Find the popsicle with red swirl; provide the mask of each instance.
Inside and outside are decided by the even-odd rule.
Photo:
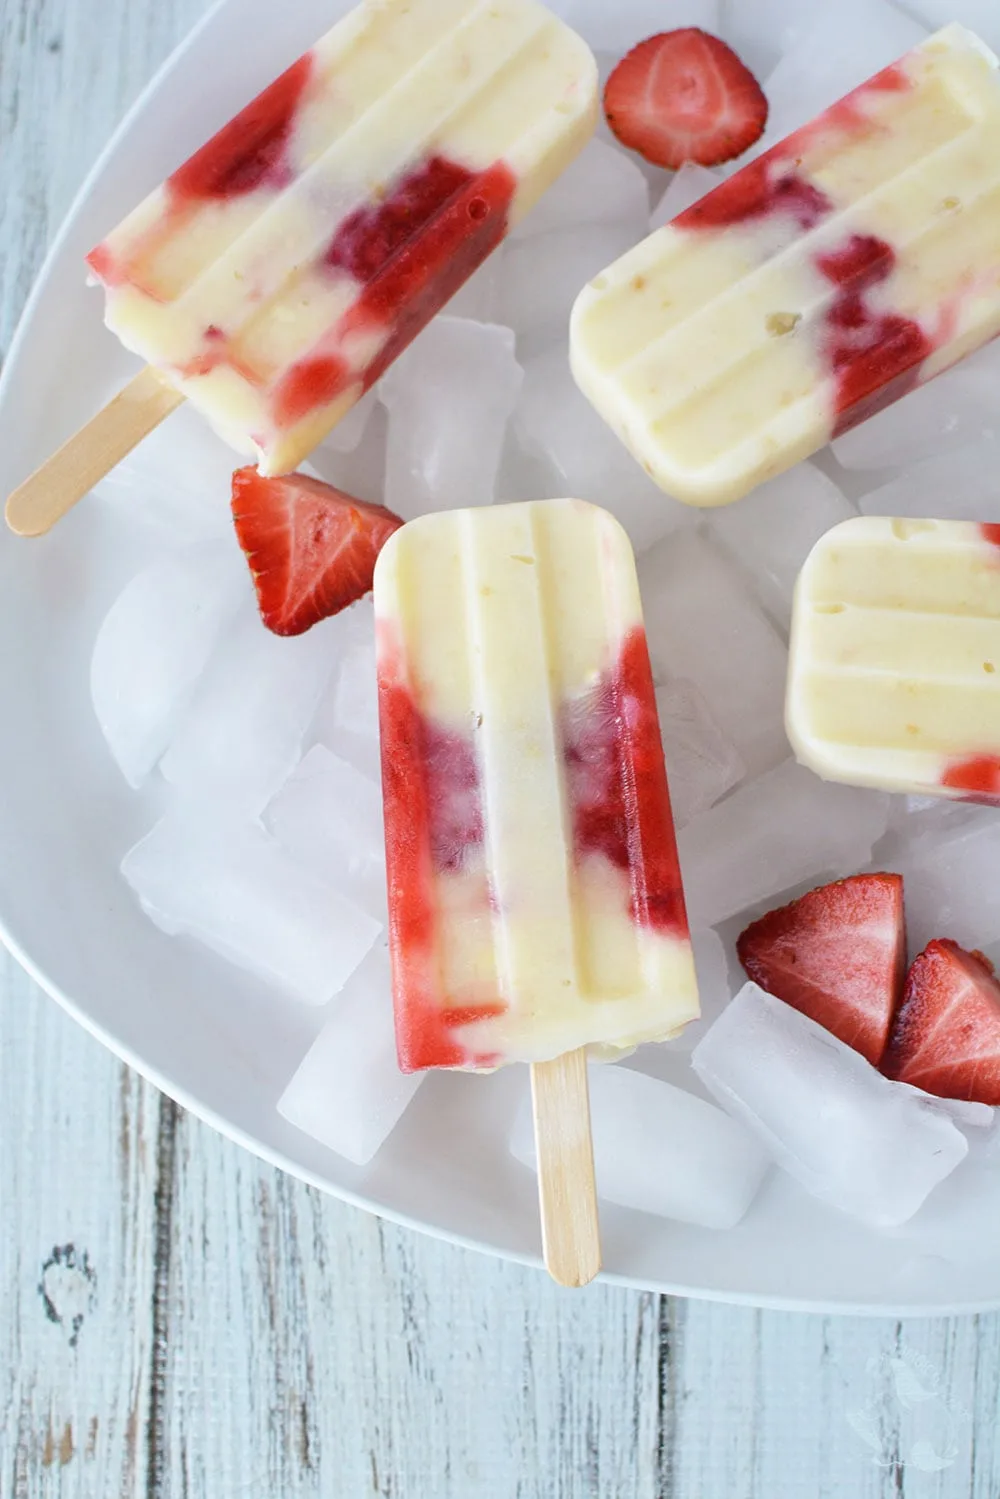
[[[106,289],[106,321],[119,338],[199,407],[219,433],[269,475],[293,470],[468,278],[588,140],[596,115],[596,62],[580,38],[535,0],[365,0],[182,165],[93,250],[88,265]]]
[[[391,940],[398,1047],[403,1070],[438,1067],[483,1069],[514,1061],[541,1062],[588,1046],[611,1053],[676,1033],[698,1013],[697,991],[633,553],[623,530],[608,513],[579,501],[557,500],[427,515],[390,538],[376,566],[375,597]]]
[[[571,326],[571,365],[584,393],[664,491],[701,507],[730,503],[993,338],[1000,330],[1000,74],[995,56],[970,31],[952,24],[739,171],[596,277],[577,299]]]

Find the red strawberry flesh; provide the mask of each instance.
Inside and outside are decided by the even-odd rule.
[[[950,939],[935,939],[914,961],[907,977],[902,1004],[892,1030],[882,1069],[888,1076],[940,1096],[1000,1106],[1000,986],[989,963],[980,953],[966,951]]]
[[[894,873],[861,874],[815,889],[789,905],[768,913],[745,929],[737,943],[738,956],[749,977],[768,992],[812,1018],[875,1065],[879,1064],[902,988],[906,950],[902,879]]]
[[[298,474],[274,478],[263,478],[254,467],[246,467],[233,474],[232,509],[238,539],[251,567],[263,623],[277,635],[296,635],[352,604],[371,589],[376,558],[388,537],[404,523],[388,509],[361,501],[317,479]]]
[[[697,28],[686,28],[649,37],[630,51],[613,70],[605,87],[604,107],[609,126],[621,143],[657,165],[676,169],[688,160],[710,167],[744,153],[762,134],[769,113],[766,98],[752,74],[725,42]]]

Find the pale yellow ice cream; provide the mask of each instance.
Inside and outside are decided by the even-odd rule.
[[[797,583],[792,624],[786,719],[788,733],[798,759],[828,779],[911,793],[1000,799],[1000,528],[964,522],[863,517],[846,521],[821,538],[805,563]]]

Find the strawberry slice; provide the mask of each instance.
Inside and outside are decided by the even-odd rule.
[[[882,1068],[887,1076],[913,1085],[937,1096],[1000,1105],[1000,987],[989,961],[979,953],[966,951],[950,939],[935,939],[915,959],[907,976],[902,1005],[894,1023]]]
[[[686,28],[652,36],[632,49],[615,67],[605,86],[604,109],[609,126],[620,142],[655,164],[674,169],[690,160],[711,167],[744,153],[762,135],[768,115],[768,102],[752,73],[722,40],[697,28]]]
[[[399,517],[383,507],[365,503],[321,481],[299,474],[265,479],[251,466],[235,471],[232,482],[232,509],[237,535],[252,570],[262,621],[276,635],[296,635],[350,605],[371,589],[376,558],[388,537],[404,523]]]
[[[902,879],[895,873],[861,874],[817,888],[787,906],[770,912],[746,928],[737,941],[738,956],[749,977],[773,995],[815,1020],[875,1065],[879,1063],[902,988],[906,953]]]

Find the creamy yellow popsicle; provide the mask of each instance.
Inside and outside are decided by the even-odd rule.
[[[597,64],[580,38],[535,0],[365,0],[138,206],[88,257],[92,272],[106,285],[106,321],[124,344],[169,378],[237,451],[257,459],[264,475],[291,471],[361,396],[528,210],[587,141],[597,115]]]
[[[805,563],[795,588],[785,725],[798,759],[825,778],[901,792],[1000,802],[1000,526],[963,522],[862,517],[844,522],[821,538]]]
[[[544,1061],[589,1045],[610,1052],[674,1034],[698,1013],[697,991],[634,560],[626,534],[608,513],[580,501],[560,500],[447,512],[417,519],[391,537],[376,565],[375,598],[391,940],[398,1047],[404,1071],[433,1067],[491,1068],[509,1061]]]
[[[577,382],[598,410],[660,487],[687,503],[708,506],[731,502],[947,367],[1000,332],[1000,75],[995,57],[970,31],[951,24],[737,173],[600,274],[580,293],[571,322],[571,359]]]

